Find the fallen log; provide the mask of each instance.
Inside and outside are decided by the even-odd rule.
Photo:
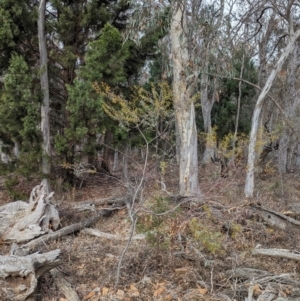
[[[0,256],[0,300],[20,301],[27,300],[30,296],[33,301],[34,299],[34,294],[37,287],[38,278],[47,272],[60,264],[60,257],[61,251],[59,249],[43,254],[32,254],[25,257],[21,257],[13,255],[7,256]]]
[[[44,245],[48,242],[52,240],[59,239],[65,236],[81,230],[85,228],[89,227],[94,224],[103,217],[109,215],[112,211],[116,210],[116,206],[112,206],[112,208],[110,209],[105,209],[97,213],[96,215],[81,222],[67,226],[63,228],[52,233],[47,234],[37,238],[19,247],[15,252],[15,254],[20,255],[26,255],[39,246]]]
[[[300,260],[300,253],[298,252],[292,251],[285,249],[264,249],[256,248],[252,250],[252,254],[255,255],[262,255],[266,256],[283,258],[296,260]]]
[[[278,228],[285,231],[292,230],[300,231],[300,222],[290,217],[283,214],[257,204],[251,204],[251,208],[252,207],[258,212],[259,212],[264,221],[268,223],[270,226]]]
[[[94,229],[87,228],[82,230],[82,233],[88,234],[93,236],[101,238],[118,240],[125,241],[129,239],[129,237],[111,234],[109,233],[102,232],[98,230]],[[142,234],[139,234],[132,237],[132,240],[141,240],[145,239],[146,235]]]
[[[63,277],[61,272],[57,271],[59,270],[55,268],[50,271],[50,273],[54,280],[54,282],[58,288],[66,298],[69,301],[80,301],[80,299],[78,295],[69,282]]]
[[[103,198],[91,200],[87,200],[79,202],[76,202],[75,208],[76,208],[80,209],[81,207],[84,208],[88,208],[89,205],[92,209],[95,206],[110,205],[115,204],[119,204],[119,205],[124,203],[124,198],[125,200],[126,196],[119,197],[113,196],[114,197]]]

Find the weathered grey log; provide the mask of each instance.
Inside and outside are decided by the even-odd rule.
[[[17,202],[12,202],[7,204],[0,207],[0,237],[2,237],[3,233],[9,228],[19,219],[25,215],[26,210],[29,206],[28,203],[21,201],[15,201]]]
[[[273,257],[288,258],[286,259],[300,260],[300,254],[286,249],[264,249],[256,248],[252,250],[252,254],[255,255],[261,255]]]
[[[71,284],[67,281],[66,280],[58,270],[58,269],[54,268],[56,269],[52,269],[50,272],[54,280],[54,282],[58,288],[66,298],[69,301],[80,301],[80,299],[78,295],[74,289],[72,288]]]
[[[16,250],[15,254],[20,255],[24,255],[29,254],[31,250],[32,250],[40,245],[44,245],[48,242],[52,240],[58,239],[88,227],[92,225],[98,221],[98,220],[107,215],[111,213],[116,208],[112,207],[111,210],[107,209],[101,211],[94,216],[83,221],[69,226],[67,226],[57,231],[37,238],[23,245],[19,248]]]
[[[0,300],[23,301],[33,295],[37,287],[38,279],[42,275],[60,264],[60,260],[59,257],[62,252],[58,249],[44,254],[32,254],[25,257],[13,256],[15,255],[7,256],[0,256]]]
[[[253,204],[251,204],[251,206],[256,209],[255,210],[259,212],[261,216],[268,224],[272,226],[286,231],[289,230],[295,230],[300,232],[300,222],[292,218],[280,213],[268,208],[267,208]]]
[[[114,196],[112,197],[104,198],[92,200],[86,200],[81,202],[77,202],[75,206],[75,209],[78,205],[78,207],[83,206],[97,206],[101,205],[110,204],[124,203],[124,196],[122,197],[118,197]]]
[[[10,242],[23,242],[28,241],[36,237],[47,233],[58,228],[60,221],[58,212],[55,207],[51,203],[53,193],[47,194],[45,189],[46,189],[44,181],[42,183],[34,188],[31,193],[29,203],[27,206],[22,202],[18,202],[15,206],[13,205],[10,206],[6,205],[0,208],[1,216],[1,221],[6,221],[6,224],[2,223],[2,232],[1,237],[3,241]]]
[[[251,279],[249,280],[255,279],[255,280],[266,276],[271,274],[268,271],[256,269],[248,268],[244,267],[240,267],[232,270],[228,270],[225,272],[227,276],[232,276],[241,279]]]
[[[99,230],[87,228],[82,230],[82,233],[84,233],[95,236],[101,238],[119,240],[123,241],[129,239],[129,237],[125,236],[116,235],[99,231]],[[146,238],[146,235],[144,234],[139,234],[132,237],[132,240],[142,240]]]

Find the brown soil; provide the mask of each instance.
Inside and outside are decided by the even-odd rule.
[[[226,295],[232,300],[245,300],[248,293],[249,281],[234,278],[232,271],[240,267],[254,268],[267,271],[271,274],[289,273],[299,282],[300,263],[296,261],[251,255],[251,250],[259,244],[263,248],[274,248],[295,250],[299,249],[299,234],[269,227],[243,197],[244,179],[244,170],[236,170],[225,178],[220,176],[219,167],[206,165],[200,169],[200,184],[203,196],[201,201],[178,201],[159,190],[159,175],[151,166],[145,176],[144,191],[142,197],[143,205],[138,214],[137,232],[147,231],[151,233],[143,240],[132,240],[122,262],[120,280],[117,289],[115,286],[118,262],[127,241],[98,238],[81,233],[65,237],[44,247],[39,251],[43,252],[60,248],[63,252],[63,262],[59,269],[78,294],[81,300],[95,301],[100,300],[123,300],[127,301],[142,300],[174,300],[178,301],[203,300],[226,300]],[[58,186],[56,198],[61,212],[62,227],[92,216],[91,212],[79,213],[70,208],[77,202],[114,196],[118,198],[126,194],[126,182],[119,179],[100,175],[95,175],[89,179],[83,188],[70,190],[64,193]],[[297,220],[300,210],[299,173],[288,174],[282,177],[273,173],[257,175],[255,198],[251,201],[280,212],[289,211]],[[128,238],[132,224],[125,208],[116,211],[108,217],[103,218],[92,228],[109,233]],[[63,295],[58,291],[49,273],[40,280],[39,290],[40,300],[48,301],[65,300]],[[165,179],[168,191],[175,194],[177,190],[177,169],[169,166]],[[10,201],[6,192],[1,185],[0,200],[4,203]],[[135,171],[135,175],[131,179],[134,186],[140,179],[139,171]],[[163,212],[168,210],[172,211],[162,216],[152,215],[147,211]],[[264,290],[266,285],[262,284],[255,292],[255,298]],[[9,246],[1,246],[1,255],[9,253]],[[281,287],[282,294],[289,295],[289,287]],[[24,184],[24,193],[31,191]],[[177,206],[177,210],[171,210]]]

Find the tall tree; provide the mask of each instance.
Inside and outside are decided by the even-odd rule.
[[[45,18],[46,4],[46,0],[41,0],[39,5],[38,14],[39,14],[38,21],[38,35],[39,43],[40,65],[40,75],[41,89],[43,97],[41,107],[41,128],[43,141],[42,146],[43,151],[42,164],[42,172],[45,178],[44,181],[47,186],[46,189],[50,193],[49,181],[50,171],[50,159],[51,155],[50,136],[50,131],[49,108],[50,104],[49,95],[49,88],[47,60],[48,60],[47,50],[47,46],[45,32]]]
[[[278,73],[281,69],[286,60],[295,47],[295,41],[299,38],[300,34],[300,28],[295,32],[291,32],[290,35],[289,41],[286,47],[269,75],[265,85],[262,90],[259,96],[253,113],[252,120],[252,124],[251,128],[249,145],[248,150],[248,154],[247,169],[245,187],[245,197],[252,197],[254,190],[254,167],[256,150],[255,149],[256,144],[260,118],[262,108],[264,100],[270,89]]]
[[[179,167],[180,171],[179,178],[180,194],[184,196],[191,196],[200,195],[200,189],[198,179],[198,161],[197,138],[197,133],[195,117],[195,110],[193,97],[194,91],[193,81],[191,81],[191,76],[195,78],[195,75],[191,75],[188,70],[189,60],[188,41],[186,35],[187,28],[186,11],[186,2],[173,0],[171,4],[171,27],[170,31],[172,47],[173,77],[173,99],[176,122],[178,131],[177,132],[180,138],[180,158]]]
[[[299,128],[299,121],[298,116],[299,112],[300,98],[297,92],[297,74],[299,73],[300,61],[299,63],[300,48],[300,44],[299,40],[295,43],[295,47],[288,60],[286,76],[286,80],[285,95],[286,100],[284,104],[285,115],[291,122],[294,128],[295,129]],[[284,125],[281,136],[279,140],[278,157],[278,166],[280,173],[285,173],[294,170],[297,166],[297,160],[296,156],[298,153],[299,135],[293,131],[290,127],[286,126],[286,120],[283,120],[283,125]]]

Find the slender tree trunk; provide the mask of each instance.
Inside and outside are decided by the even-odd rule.
[[[0,140],[0,158],[2,163],[7,164],[10,162],[10,158],[9,157],[6,153],[2,152],[3,145],[4,145],[2,140]]]
[[[118,170],[119,162],[119,153],[117,149],[115,149],[114,152],[114,156],[113,167],[112,171],[115,172]]]
[[[245,188],[245,197],[253,197],[254,185],[254,173],[255,153],[255,149],[259,124],[260,117],[264,99],[268,93],[279,71],[281,70],[282,66],[288,57],[291,52],[293,51],[296,41],[300,35],[300,30],[297,30],[290,38],[290,40],[284,51],[280,57],[274,68],[271,72],[266,82],[266,83],[259,96],[253,113],[251,130],[250,134],[250,138],[248,150],[248,158],[246,179]]]
[[[239,83],[239,92],[237,104],[237,110],[235,126],[234,139],[235,142],[237,138],[239,124],[240,110],[241,105],[242,87],[242,80],[240,80]],[[244,55],[243,53],[242,60],[242,64],[240,72],[240,79],[242,79],[244,70],[244,62],[245,60]]]
[[[287,75],[287,81],[286,86],[287,88],[285,93],[286,97],[286,104],[285,114],[293,124],[295,128],[299,128],[299,121],[297,124],[297,119],[296,115],[299,111],[300,97],[298,96],[296,84],[297,79],[297,75],[300,63],[299,62],[300,46],[298,41],[295,48],[289,60]],[[298,150],[299,136],[294,134],[288,126],[283,131],[282,135],[279,140],[278,157],[278,168],[281,173],[285,173],[294,170],[296,167]]]
[[[208,97],[208,57],[206,53],[205,60],[204,72],[202,73],[201,80],[201,104],[202,112],[204,123],[204,128],[206,135],[206,141],[205,150],[203,155],[202,162],[205,163],[211,162],[211,161],[214,157],[215,144],[212,138],[211,114],[212,108],[214,104],[215,99],[213,96],[210,100]],[[206,47],[208,50],[209,44]],[[206,52],[207,53],[207,49]]]
[[[129,154],[129,146],[127,145],[125,149],[125,153],[123,155],[123,175],[125,180],[128,180],[128,158],[127,158]]]
[[[172,43],[173,71],[173,96],[175,115],[179,137],[180,137],[180,163],[179,161],[180,173],[179,177],[180,194],[184,196],[200,195],[200,191],[198,179],[198,164],[197,141],[197,132],[195,118],[195,110],[192,98],[192,86],[188,84],[187,77],[189,76],[187,68],[189,60],[188,47],[187,39],[185,35],[186,24],[185,5],[185,1],[172,1],[171,39]]]
[[[42,167],[42,171],[46,180],[48,187],[48,193],[50,190],[48,178],[50,174],[50,158],[51,154],[50,137],[49,107],[50,100],[49,99],[49,84],[48,80],[47,59],[47,48],[45,32],[45,20],[46,0],[41,0],[39,5],[38,32],[39,46],[41,75],[40,76],[41,88],[43,95],[43,101],[41,107],[41,129],[43,138],[43,142],[42,146],[43,150]]]

